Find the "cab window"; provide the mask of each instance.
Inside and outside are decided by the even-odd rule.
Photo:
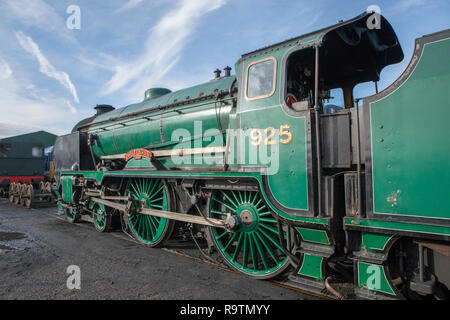
[[[246,96],[247,100],[251,100],[268,97],[272,95],[275,91],[276,62],[275,57],[271,57],[253,63],[248,66],[247,77],[247,85]]]
[[[32,150],[32,156],[35,157],[43,157],[43,148],[41,147],[33,147]]]
[[[0,143],[0,157],[5,157],[10,153],[11,149],[11,144],[9,143]]]

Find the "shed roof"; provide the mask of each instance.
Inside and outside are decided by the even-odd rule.
[[[44,131],[40,130],[42,131],[38,131],[26,134],[19,135],[5,138],[2,139],[2,141],[12,141],[19,140],[23,141],[28,140],[32,140],[41,144],[46,148],[54,145],[55,140],[57,136],[48,132]]]

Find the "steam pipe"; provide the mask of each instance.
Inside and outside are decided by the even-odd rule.
[[[321,158],[320,130],[319,95],[319,46],[316,46],[315,55],[315,92],[314,105],[315,116],[316,138],[316,153],[317,161],[318,193],[318,215],[322,217],[322,199],[321,192],[322,194],[321,181],[322,177]]]
[[[344,296],[333,288],[329,283],[329,281],[331,278],[331,276],[328,276],[325,281],[325,285],[326,289],[340,300],[343,300],[344,298]]]
[[[356,107],[356,113],[357,145],[357,184],[358,200],[357,215],[361,215],[361,200],[362,202],[361,195],[361,162],[360,141],[360,134],[359,103],[359,99],[355,99]]]

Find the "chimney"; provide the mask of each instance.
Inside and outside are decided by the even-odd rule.
[[[226,77],[230,77],[232,68],[228,66],[224,68],[225,74],[224,76]]]
[[[96,116],[103,114],[107,112],[109,112],[115,109],[115,108],[110,105],[97,105],[97,106],[93,108],[97,110]]]
[[[215,79],[220,79],[221,71],[222,70],[217,69],[214,71],[215,77]]]

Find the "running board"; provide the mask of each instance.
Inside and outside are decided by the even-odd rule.
[[[196,216],[174,212],[168,211],[151,209],[147,208],[141,208],[137,213],[163,218],[185,222],[209,226],[226,229],[226,224],[224,220],[217,219],[213,218],[204,218],[200,216]],[[119,203],[98,198],[91,198],[92,201],[103,204],[104,205],[118,210],[127,213],[129,209],[127,205]]]

